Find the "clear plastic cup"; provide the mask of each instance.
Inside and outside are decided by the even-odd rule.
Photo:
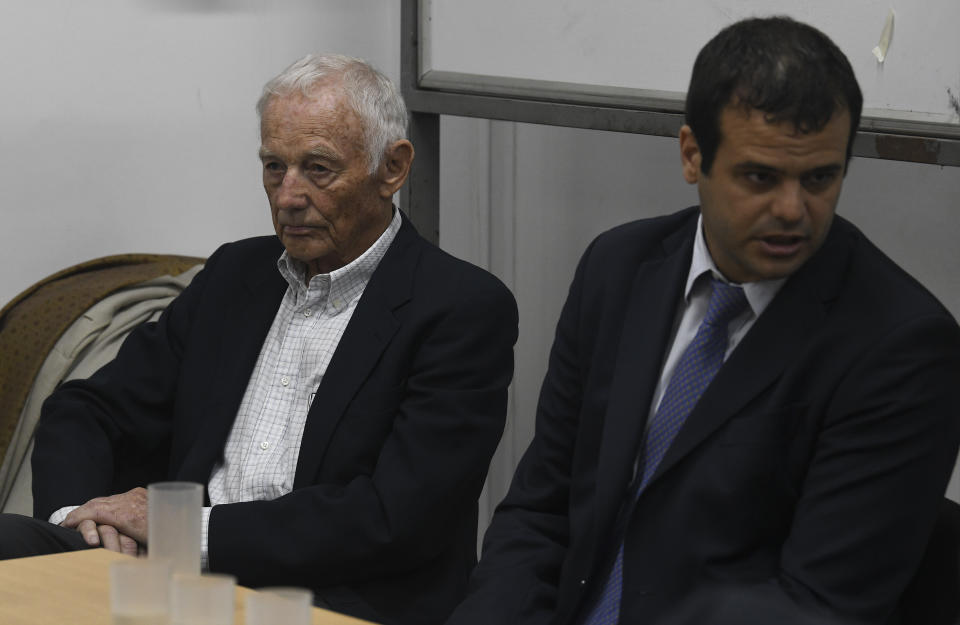
[[[219,574],[206,574],[200,575],[176,573],[172,577],[170,593],[170,625],[234,625],[235,613],[235,598],[236,580],[234,576]]]
[[[185,482],[160,482],[148,485],[148,556],[152,558],[169,559],[172,563],[174,573],[200,574],[201,511],[203,498],[203,486],[197,483]]]
[[[110,563],[110,596],[112,621],[113,625],[164,625],[168,624],[169,586],[172,566],[170,560],[125,558]]]

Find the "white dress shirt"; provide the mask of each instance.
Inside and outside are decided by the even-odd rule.
[[[674,334],[668,350],[649,412],[647,424],[651,422],[666,390],[667,385],[681,356],[694,337],[706,314],[711,294],[710,276],[731,284],[720,272],[712,258],[705,241],[701,216],[698,221],[691,263],[681,304],[674,323]],[[750,307],[731,320],[728,326],[728,344],[724,357],[725,361],[754,324],[785,282],[786,278],[741,284]]]

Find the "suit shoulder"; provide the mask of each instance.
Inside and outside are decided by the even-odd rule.
[[[671,214],[637,220],[616,226],[598,235],[590,244],[584,254],[584,260],[610,268],[615,266],[632,267],[642,259],[682,244],[688,237],[692,238],[699,213],[698,207],[691,207]]]
[[[231,266],[239,268],[249,263],[257,265],[261,264],[265,258],[278,258],[283,251],[282,245],[276,235],[268,235],[243,239],[223,244],[215,250],[208,260],[208,265],[215,265],[221,262],[228,262]]]
[[[278,256],[283,250],[282,245],[279,240],[275,235],[260,236],[247,238],[226,243],[220,246],[217,251],[222,251],[227,254],[240,256],[270,254],[275,254]]]
[[[901,267],[880,249],[853,224],[837,216],[835,226],[838,236],[847,242],[851,250],[849,270],[845,294],[851,305],[870,312],[875,319],[893,324],[923,316],[945,316],[953,321],[953,316],[939,300],[918,280]]]
[[[485,269],[452,255],[436,246],[424,241],[422,245],[423,250],[420,265],[420,271],[425,283],[433,287],[443,284],[452,292],[456,292],[476,298],[491,298],[510,301],[515,308],[515,299],[509,288],[496,276]]]

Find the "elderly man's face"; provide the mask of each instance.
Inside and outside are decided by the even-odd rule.
[[[327,273],[345,265],[361,255],[386,230],[392,215],[389,194],[384,192],[378,173],[370,174],[360,119],[345,102],[338,85],[321,85],[306,96],[297,91],[285,96],[275,96],[269,102],[262,115],[260,157],[263,164],[263,183],[269,202],[276,232],[290,256],[307,264],[307,279],[318,273]]]
[[[719,270],[732,282],[746,282],[787,277],[793,273],[819,249],[829,231],[842,186],[850,121],[848,111],[837,111],[821,131],[804,134],[796,132],[791,123],[768,123],[762,113],[728,106],[720,116],[721,138],[709,176],[700,169],[701,154],[689,127],[681,128],[680,138],[684,178],[698,185],[705,238],[710,253]]]

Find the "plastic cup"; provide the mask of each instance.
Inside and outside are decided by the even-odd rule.
[[[147,559],[125,558],[110,563],[110,596],[112,621],[113,625],[166,625],[168,621],[169,587],[171,571],[171,562],[159,559]]]
[[[313,595],[310,590],[300,588],[284,587],[263,588],[259,591],[248,593],[246,597],[245,610],[245,625],[275,625],[279,623],[286,625],[310,625]]]
[[[200,567],[201,512],[203,493],[203,485],[189,482],[160,482],[148,485],[148,558],[169,559],[172,563],[174,573],[200,574]]]
[[[200,575],[175,573],[172,577],[170,593],[170,625],[234,625],[235,613],[235,596],[236,580],[234,576],[219,574],[208,574]]]

